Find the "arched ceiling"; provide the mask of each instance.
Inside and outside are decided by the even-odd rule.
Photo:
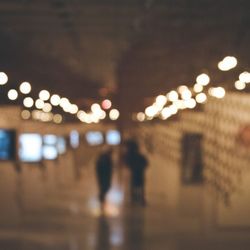
[[[238,58],[241,64],[240,69],[249,68],[250,20],[250,4],[248,0],[124,0],[2,0],[0,4],[0,34],[1,42],[0,51],[1,55],[0,62],[1,71],[7,71],[12,77],[12,84],[17,85],[24,80],[32,81],[38,90],[46,88],[62,95],[66,95],[79,104],[86,107],[92,100],[100,100],[103,92],[112,95],[128,118],[131,112],[141,110],[145,105],[145,100],[158,94],[163,93],[182,84],[192,84],[197,74],[204,70],[212,74],[214,83],[224,82],[229,85],[237,75],[237,71],[221,77],[216,68],[217,63],[226,55],[232,54]]]

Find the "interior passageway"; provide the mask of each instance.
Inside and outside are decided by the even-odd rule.
[[[44,166],[40,167],[36,164],[22,164],[22,172],[16,172],[11,163],[4,163],[1,167],[1,205],[0,248],[11,250],[31,250],[35,249],[72,250],[93,249],[97,250],[120,249],[150,249],[163,250],[202,249],[207,250],[238,249],[247,250],[250,243],[248,208],[248,199],[245,195],[248,190],[248,184],[242,185],[248,179],[246,171],[242,181],[239,185],[241,190],[233,195],[229,205],[223,197],[206,182],[191,184],[183,183],[182,174],[182,166],[178,159],[180,152],[176,144],[178,140],[178,133],[175,138],[168,138],[166,133],[172,136],[180,130],[174,124],[166,130],[158,124],[154,127],[143,126],[136,131],[141,137],[140,143],[142,151],[146,154],[150,162],[146,176],[146,190],[147,202],[146,206],[131,204],[129,197],[129,171],[124,165],[119,163],[116,150],[114,155],[115,167],[111,189],[107,198],[107,203],[105,207],[105,214],[101,214],[99,205],[95,169],[95,163],[99,150],[82,146],[75,152],[70,150],[56,161],[44,161]],[[162,145],[157,136],[164,136],[168,143],[168,154],[162,154],[166,145]],[[75,178],[74,161],[81,165],[79,178]],[[157,143],[152,147],[142,142],[150,135],[152,144]],[[156,129],[158,133],[151,132]]]
[[[224,250],[250,250],[250,245],[250,91],[250,31],[250,0],[40,0],[0,0],[0,250]]]

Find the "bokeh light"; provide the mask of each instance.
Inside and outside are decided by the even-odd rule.
[[[62,119],[62,115],[59,114],[55,114],[53,117],[53,121],[58,124],[62,122],[63,118]]]
[[[193,88],[194,92],[197,93],[202,92],[204,88],[203,85],[196,83]]]
[[[215,88],[210,88],[209,90],[209,94],[214,97],[220,99],[224,98],[224,97],[226,93],[225,89],[222,87],[213,87]]]
[[[156,102],[155,102],[158,107],[162,108],[167,102],[167,97],[163,95],[160,95],[156,97]]]
[[[28,82],[25,82],[21,83],[21,84],[19,88],[20,92],[23,94],[29,94],[31,91],[31,84]]]
[[[32,98],[30,97],[26,97],[25,99],[24,97],[23,104],[25,107],[30,108],[33,106],[34,102]]]
[[[8,95],[9,100],[16,100],[18,97],[18,93],[15,89],[11,89],[9,90],[7,95]]]
[[[8,81],[8,77],[6,73],[2,72],[0,72],[0,85],[5,85]]]
[[[175,91],[174,90],[170,91],[167,95],[167,99],[171,101],[172,102],[176,101],[177,99],[178,101],[178,93]]]
[[[42,108],[45,113],[47,113],[51,112],[52,108],[52,105],[49,103],[45,103],[43,108]]]
[[[49,91],[45,90],[43,90],[39,92],[39,98],[44,101],[45,101],[49,100],[50,96],[50,95]]]
[[[109,114],[110,119],[113,120],[117,120],[119,118],[120,114],[118,110],[116,109],[112,109]]]
[[[205,93],[201,93],[197,94],[197,96],[195,98],[197,103],[205,103],[207,99],[207,97]]]
[[[201,85],[205,86],[209,84],[210,80],[209,76],[207,74],[203,73],[203,74],[198,75],[196,79],[196,82]]]
[[[110,100],[106,99],[101,103],[103,104],[101,104],[103,109],[107,110],[111,108],[112,104],[112,102]]]
[[[250,73],[246,71],[242,73],[239,75],[239,80],[242,82],[246,83],[250,83]]]
[[[140,113],[137,113],[136,117],[138,121],[143,122],[144,121],[146,117],[144,113],[142,112],[138,112]]]
[[[61,100],[60,96],[56,94],[55,94],[51,96],[50,101],[53,106],[58,106],[60,104],[60,100]]]
[[[192,92],[188,89],[186,89],[182,91],[181,96],[183,100],[187,100],[191,98],[192,96]]]
[[[244,82],[242,82],[239,80],[235,82],[235,88],[238,90],[242,90],[246,88],[246,83]]]
[[[22,119],[26,120],[30,118],[31,116],[31,115],[30,111],[26,110],[23,110],[21,113],[21,115]]]
[[[221,61],[218,63],[218,68],[222,71],[228,71],[236,67],[237,65],[237,59],[234,57],[232,56],[228,56],[226,57]]]

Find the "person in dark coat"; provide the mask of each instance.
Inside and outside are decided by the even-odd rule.
[[[113,166],[112,157],[112,149],[110,148],[103,152],[98,158],[96,164],[96,169],[97,179],[99,190],[99,200],[101,204],[101,208],[103,209],[104,204],[106,195],[109,190],[111,186],[112,170]]]
[[[131,173],[131,196],[132,202],[138,202],[144,205],[146,204],[145,197],[145,172],[146,168],[148,165],[148,161],[145,156],[141,153],[140,153],[138,145],[135,141],[131,140],[127,141],[126,145],[127,151],[126,149],[125,157],[124,159],[126,164],[129,168]]]

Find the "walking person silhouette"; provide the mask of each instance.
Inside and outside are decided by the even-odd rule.
[[[104,208],[106,195],[109,190],[111,186],[112,172],[113,167],[112,156],[112,150],[113,149],[109,148],[105,150],[104,151],[98,158],[96,164],[96,171],[97,179],[99,190],[99,199],[101,206],[101,210],[104,211]]]
[[[145,171],[148,165],[148,161],[144,155],[140,152],[139,147],[136,141],[132,140],[130,140],[125,143],[126,147],[126,151],[124,159],[125,163],[129,168],[131,173],[131,201],[134,203],[138,203],[142,205],[146,205],[145,192]]]

